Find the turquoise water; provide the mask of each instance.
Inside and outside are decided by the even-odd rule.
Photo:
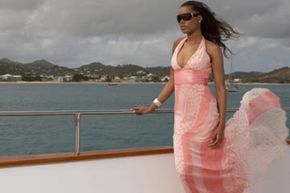
[[[0,84],[0,111],[12,111],[65,110],[95,110],[118,109],[129,109],[133,106],[139,104],[146,105],[151,103],[154,98],[158,95],[163,86],[162,84],[121,84],[117,86],[109,86],[104,84],[14,84]],[[151,114],[146,116],[124,115],[86,116],[82,116],[81,121],[81,151],[91,151],[109,149],[115,149],[172,145],[173,119],[173,114]],[[50,117],[0,117],[0,155],[15,155],[44,153],[67,152],[74,151],[74,120],[72,116],[64,116],[58,117],[52,116]],[[242,95],[248,90],[255,87],[265,87],[270,89],[280,96],[283,107],[290,107],[290,85],[240,85],[240,92],[228,93],[228,108],[238,108]],[[173,96],[163,106],[163,108],[173,109]],[[289,120],[288,127],[290,127]]]

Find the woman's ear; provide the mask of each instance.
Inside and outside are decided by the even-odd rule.
[[[202,16],[198,16],[198,20],[199,18],[198,22],[201,23],[202,19]]]

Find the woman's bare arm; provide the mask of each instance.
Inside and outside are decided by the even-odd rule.
[[[172,68],[170,68],[169,76],[169,80],[165,85],[160,93],[157,98],[161,103],[164,103],[170,96],[174,91],[174,72]],[[153,102],[149,107],[145,106],[136,106],[132,109],[136,114],[140,115],[148,113],[153,112],[159,107],[154,104]],[[181,40],[183,38],[179,38],[181,39],[178,39],[174,42],[172,52],[173,53],[176,47]]]
[[[211,58],[211,60],[213,72],[215,83],[217,99],[217,106],[219,114],[219,122],[216,128],[214,128],[212,137],[212,141],[211,145],[214,147],[218,146],[222,141],[224,136],[225,122],[226,111],[227,99],[226,90],[225,88],[224,73],[223,57],[222,53],[221,48],[216,45],[212,43],[208,46],[208,52]]]

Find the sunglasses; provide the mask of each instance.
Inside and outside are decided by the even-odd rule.
[[[177,15],[177,20],[179,24],[181,21],[181,20],[186,21],[188,21],[194,18],[195,17],[196,17],[200,14],[198,13],[187,13],[183,14]]]

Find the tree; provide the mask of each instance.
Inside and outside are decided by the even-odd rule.
[[[74,74],[72,80],[73,81],[78,82],[84,80],[84,76],[80,74],[76,73],[78,74]]]

